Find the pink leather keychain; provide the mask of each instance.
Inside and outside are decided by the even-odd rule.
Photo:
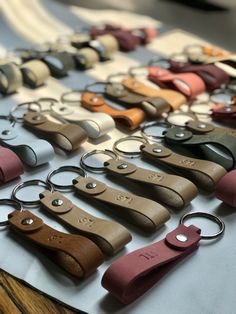
[[[180,223],[178,227],[166,235],[165,239],[134,251],[116,260],[105,272],[102,279],[102,286],[107,290],[121,302],[125,304],[131,303],[141,296],[162,278],[173,267],[186,256],[190,254],[198,248],[200,239],[214,239],[223,234],[225,227],[224,222],[220,219],[212,214],[201,212],[194,212],[185,215],[180,219]],[[186,219],[196,217],[206,218],[215,222],[219,226],[219,230],[217,233],[210,235],[201,235],[201,230],[197,227],[193,225],[188,226],[188,227],[183,224]]]
[[[215,194],[216,197],[221,200],[225,203],[233,207],[236,207],[236,195],[235,191],[236,181],[236,170],[233,170],[227,173],[221,178],[216,187]]]
[[[206,88],[204,81],[197,75],[194,73],[181,73],[177,74],[173,73],[166,69],[164,69],[160,67],[154,66],[150,66],[148,69],[148,79],[163,88],[169,88],[174,89],[179,91],[186,96],[190,98],[194,98],[198,95],[204,92]]]
[[[14,179],[21,175],[23,172],[23,165],[21,161],[17,155],[14,152],[7,148],[0,146],[0,184],[5,183]]]

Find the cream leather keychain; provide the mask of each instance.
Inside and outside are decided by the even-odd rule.
[[[62,118],[68,122],[71,123],[77,124],[86,131],[88,137],[95,139],[107,134],[115,128],[115,123],[112,117],[107,114],[103,113],[92,113],[81,107],[80,104],[81,92],[77,90],[71,90],[73,91],[63,93],[61,97],[61,102],[57,101],[56,99],[51,101],[50,112],[51,115],[56,117]],[[42,98],[37,101],[40,103],[42,102],[44,98]]]
[[[13,199],[17,200],[26,207],[41,207],[47,211],[64,224],[71,227],[80,234],[89,238],[96,243],[103,253],[107,255],[113,255],[131,241],[131,236],[126,228],[119,224],[113,221],[110,221],[96,217],[83,210],[74,204],[67,198],[59,192],[54,191],[53,187],[49,182],[45,182],[41,180],[31,180],[18,184],[13,190],[12,195]],[[39,197],[34,200],[29,201],[18,196],[19,192],[28,187],[35,187],[39,185],[46,190],[39,194]],[[84,171],[72,166],[67,169],[78,173],[76,174],[84,175]]]
[[[217,183],[220,179],[227,171],[221,166],[211,161],[203,160],[190,157],[176,153],[170,149],[162,145],[162,143],[149,143],[149,140],[154,141],[158,140],[158,136],[150,135],[146,134],[148,127],[153,126],[153,124],[148,125],[144,126],[142,130],[142,134],[146,137],[130,136],[126,137],[119,140],[115,142],[113,146],[113,150],[119,155],[128,158],[133,158],[140,157],[146,160],[152,160],[156,162],[161,166],[165,166],[172,170],[189,179],[193,182],[200,188],[206,191],[210,192],[214,190]],[[131,152],[123,148],[121,149],[119,145],[126,142],[128,146],[130,142],[137,143],[137,150]],[[159,126],[161,124],[155,123]],[[159,142],[160,140],[163,138],[159,138]]]
[[[164,203],[169,206],[176,208],[182,208],[188,205],[197,195],[198,191],[195,185],[190,181],[186,179],[179,176],[156,172],[145,168],[137,167],[136,165],[117,158],[116,154],[112,151],[106,150],[94,150],[84,154],[81,158],[80,166],[87,170],[92,172],[99,173],[105,172],[106,174],[116,176],[120,178],[124,178],[128,180],[132,181],[138,184],[140,183],[146,185],[149,190],[153,190],[155,193],[155,198],[156,200]],[[104,155],[108,156],[108,160],[101,167],[89,165],[87,161],[89,157],[95,155]]]
[[[81,175],[81,169],[77,167],[63,166],[51,172],[48,176],[48,182],[52,184],[56,190],[73,190],[86,197],[104,203],[117,209],[117,214],[120,214],[124,219],[129,221],[145,231],[152,232],[163,226],[166,221],[170,218],[170,215],[166,208],[159,204],[151,200],[112,188],[102,182],[90,177],[87,177],[85,172]],[[55,183],[52,178],[57,174],[65,172],[70,171],[77,173],[80,173],[80,175],[73,180],[73,184],[68,185]]]
[[[10,113],[11,117],[17,122],[23,122],[24,126],[35,132],[54,144],[58,146],[62,149],[68,151],[73,151],[77,149],[87,140],[87,136],[85,132],[82,128],[75,124],[67,124],[65,125],[51,121],[44,115],[39,112],[32,111],[28,110],[22,117],[16,116],[15,113],[20,107],[28,107],[29,110],[33,105],[41,109],[39,102],[33,101],[35,102],[22,103],[13,107]]]
[[[9,148],[14,151],[23,162],[29,166],[33,167],[41,165],[50,161],[54,158],[55,153],[53,148],[51,144],[44,140],[38,139],[33,139],[26,134],[22,132],[21,128],[17,125],[13,125],[11,121],[7,118],[1,120],[0,131],[0,144]]]
[[[82,236],[75,234],[69,234],[58,231],[48,225],[39,217],[24,209],[21,203],[15,200],[9,199],[0,199],[0,207],[5,206],[12,206],[15,210],[8,215],[8,219],[0,222],[0,227],[9,227],[11,232],[15,233],[19,236],[33,244],[40,249],[40,253],[45,255],[53,262],[62,268],[71,275],[79,278],[83,278],[88,276],[95,271],[103,262],[103,255],[99,248],[90,240]]]

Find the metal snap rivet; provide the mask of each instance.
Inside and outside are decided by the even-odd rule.
[[[33,219],[29,218],[26,218],[22,220],[21,223],[23,225],[30,225],[34,222]]]
[[[181,138],[185,136],[185,134],[183,133],[177,133],[176,132],[175,137]]]
[[[176,239],[181,242],[186,242],[188,239],[186,235],[182,234],[178,234],[177,236],[176,234]]]
[[[198,126],[196,127],[203,129],[207,127],[206,124],[198,124]]]
[[[2,135],[8,135],[12,132],[9,130],[4,130],[3,132],[2,130]]]
[[[87,184],[86,187],[86,188],[91,189],[92,189],[96,188],[97,184],[95,182],[91,182]]]
[[[116,167],[119,169],[125,169],[129,166],[127,164],[123,163],[119,165]]]
[[[162,149],[160,148],[154,148],[152,151],[155,153],[161,153],[162,151]]]
[[[59,206],[63,205],[64,201],[63,203],[63,200],[59,199],[55,199],[52,201],[52,205],[55,206]]]

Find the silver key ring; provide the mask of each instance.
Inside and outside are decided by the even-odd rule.
[[[102,150],[100,150],[96,149],[84,154],[83,154],[80,160],[80,166],[84,169],[90,172],[97,173],[103,173],[107,170],[106,169],[103,164],[103,166],[93,166],[89,165],[85,162],[88,157],[95,155],[100,154],[108,156],[113,159],[117,161],[118,157],[116,153],[108,149]]]
[[[15,105],[10,111],[9,116],[11,118],[16,122],[21,122],[23,121],[23,117],[24,115],[20,117],[16,116],[15,113],[20,107],[24,107],[25,106],[28,111],[30,110],[35,112],[39,112],[43,111],[41,110],[42,108],[39,102],[37,101],[29,101],[31,102],[26,102]],[[33,110],[31,107],[35,104],[38,110]]]
[[[215,239],[223,234],[225,230],[225,225],[223,221],[215,215],[204,212],[191,212],[193,213],[188,213],[181,217],[179,223],[182,224],[188,219],[196,217],[205,218],[214,222],[219,226],[219,230],[217,233],[210,235],[201,235],[201,238],[207,240]]]
[[[67,192],[73,191],[74,187],[74,186],[72,183],[67,185],[59,184],[52,181],[52,178],[57,174],[65,172],[73,172],[77,174],[77,176],[79,175],[83,177],[87,177],[87,176],[86,172],[82,169],[76,166],[72,166],[68,165],[69,166],[62,166],[50,172],[47,177],[46,182],[50,184],[53,188],[60,191]],[[71,183],[73,181],[72,179]]]
[[[141,156],[141,150],[137,151],[129,152],[131,151],[125,151],[123,150],[118,148],[118,145],[125,142],[130,141],[134,141],[139,142],[142,144],[146,144],[149,142],[144,137],[136,136],[128,136],[123,138],[122,138],[116,141],[115,142],[113,145],[113,150],[116,154],[126,158],[137,158]]]
[[[23,207],[21,203],[15,200],[11,199],[0,199],[0,206],[3,205],[7,205],[12,207],[16,210],[18,210],[22,212],[23,211]],[[0,227],[9,225],[9,221],[7,220],[3,221],[0,221]]]
[[[27,187],[32,186],[39,186],[43,187],[51,192],[55,191],[54,190],[53,186],[49,183],[51,182],[45,182],[42,180],[37,179],[35,180],[31,180],[19,183],[19,184],[15,186],[12,192],[12,199],[26,206],[31,207],[35,207],[40,205],[40,198],[31,201],[22,199],[18,197],[17,198],[17,193],[21,190]]]
[[[142,137],[146,139],[146,142],[150,141],[157,142],[162,142],[163,138],[164,140],[164,135],[159,135],[149,134],[145,131],[148,129],[154,127],[165,127],[166,129],[172,126],[167,122],[161,122],[153,121],[151,122],[146,123],[140,128]]]

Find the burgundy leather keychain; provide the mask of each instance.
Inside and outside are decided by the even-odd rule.
[[[23,174],[23,165],[20,159],[19,158],[14,152],[7,148],[3,147],[0,146],[0,184],[5,183],[14,179]]]
[[[185,257],[189,255],[198,248],[200,239],[207,240],[214,239],[223,234],[225,227],[224,222],[220,219],[212,214],[201,212],[194,212],[185,215],[180,219],[180,223],[178,227],[166,235],[165,239],[134,251],[126,255],[121,257],[111,264],[104,274],[102,280],[102,286],[107,290],[121,302],[125,304],[131,303],[146,292],[180,261]],[[186,219],[196,217],[206,218],[213,221],[219,225],[219,230],[217,233],[210,235],[201,235],[201,230],[195,225],[186,226],[183,224]]]

